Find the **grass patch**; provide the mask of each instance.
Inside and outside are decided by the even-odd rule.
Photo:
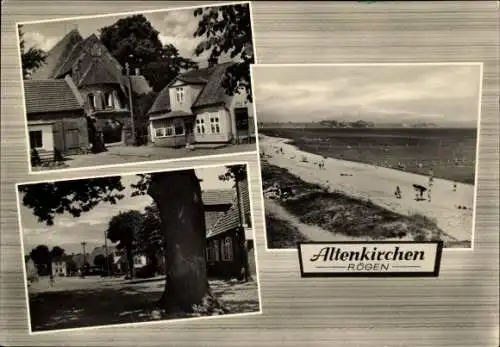
[[[393,239],[407,239],[416,241],[439,240],[443,238],[444,232],[438,228],[436,221],[420,214],[415,214],[407,216],[396,213],[375,204],[370,201],[354,198],[339,192],[329,192],[317,185],[305,182],[285,169],[270,164],[262,161],[262,174],[264,190],[276,182],[282,185],[293,186],[295,195],[292,199],[276,200],[288,211],[299,218],[303,224],[315,225],[333,233],[343,234],[352,237],[358,237],[376,240]],[[268,228],[268,239],[278,243],[285,236],[285,232],[279,229]]]
[[[268,248],[274,249],[281,248],[295,248],[298,242],[303,242],[309,240],[303,236],[297,228],[287,221],[278,218],[274,215],[270,213],[266,213],[266,228],[267,236]]]

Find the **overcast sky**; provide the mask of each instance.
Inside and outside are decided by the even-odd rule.
[[[31,210],[22,205],[22,196],[20,196],[21,205],[20,207],[23,239],[25,255],[38,245],[44,244],[51,248],[57,245],[65,249],[67,254],[81,252],[82,248],[80,243],[85,240],[88,244],[86,248],[90,253],[93,248],[104,244],[104,232],[107,228],[110,219],[121,211],[134,210],[143,211],[145,207],[151,204],[152,200],[148,195],[135,197],[130,197],[131,189],[129,184],[137,182],[138,176],[134,175],[122,176],[122,183],[126,189],[123,194],[126,196],[115,205],[102,203],[89,212],[77,218],[73,217],[69,214],[57,215],[52,227],[38,222]],[[232,189],[232,182],[219,180],[218,176],[227,170],[224,166],[196,170],[197,176],[202,180],[201,184],[202,190],[223,189]],[[108,241],[109,246],[112,243]]]
[[[253,66],[254,94],[259,121],[268,122],[298,122],[319,121],[324,119],[349,120],[359,119],[381,123],[404,122],[433,122],[444,125],[465,124],[475,127],[477,123],[480,82],[480,65],[438,65],[375,66]]]
[[[200,17],[194,17],[194,8],[189,9],[177,10],[171,10],[151,13],[141,12],[151,23],[153,27],[160,33],[159,37],[163,44],[173,44],[179,51],[182,57],[190,58],[200,63],[200,68],[205,65],[210,53],[206,52],[199,56],[193,56],[194,49],[203,38],[194,38],[193,35],[197,28]],[[107,17],[84,19],[69,20],[53,22],[33,24],[24,24],[23,30],[26,43],[26,47],[36,46],[46,51],[50,50],[58,41],[74,28],[78,29],[81,35],[85,38],[94,33],[99,36],[99,29],[113,24],[117,21],[130,15],[116,15]],[[220,59],[222,62],[228,60],[227,55]]]

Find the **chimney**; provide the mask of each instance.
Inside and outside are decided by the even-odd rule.
[[[140,75],[140,69],[139,68],[135,68],[135,75],[138,76]]]

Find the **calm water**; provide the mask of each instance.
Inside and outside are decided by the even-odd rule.
[[[400,165],[405,166],[406,171],[422,174],[427,174],[431,167],[436,177],[474,184],[476,145],[477,133],[476,129],[438,128],[401,128],[393,129],[375,128],[357,129],[353,128],[313,129],[281,128],[268,129],[259,130],[266,135],[292,139],[294,145],[303,150],[325,156],[383,166],[396,168]]]

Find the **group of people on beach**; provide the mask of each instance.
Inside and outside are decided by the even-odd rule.
[[[428,179],[428,183],[427,187],[415,184],[413,186],[416,196],[416,200],[425,200],[423,197],[424,192],[428,193],[427,194],[427,201],[431,202],[431,198],[432,188],[434,184],[434,174],[432,169],[429,170]],[[402,193],[400,188],[398,184],[394,193],[396,197],[396,198],[401,199],[402,197]],[[453,192],[456,192],[457,188],[457,183],[453,181]]]

